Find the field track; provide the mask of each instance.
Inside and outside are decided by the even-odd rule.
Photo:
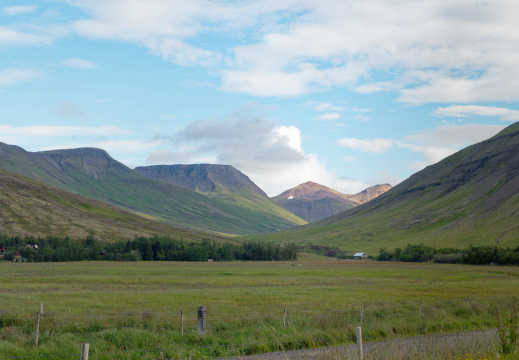
[[[452,353],[469,351],[473,353],[481,346],[497,346],[499,339],[497,333],[497,329],[482,330],[450,333],[418,336],[389,340],[366,343],[363,344],[364,355],[365,359],[393,359],[412,358],[413,355],[420,354],[432,355],[433,353],[452,352]],[[229,358],[229,360],[279,360],[342,359],[358,359],[357,345],[342,345],[340,346],[328,347],[316,349],[296,350],[275,352],[251,356]]]

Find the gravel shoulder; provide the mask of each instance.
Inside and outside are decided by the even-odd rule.
[[[497,346],[499,340],[496,329],[483,330],[419,336],[365,343],[363,345],[364,359],[411,359],[424,354],[431,358],[435,357],[448,359],[457,355],[466,353],[475,354],[479,351]],[[228,358],[230,360],[276,360],[341,359],[358,359],[357,345],[341,345],[343,346],[328,347],[315,349],[283,351],[250,356]]]

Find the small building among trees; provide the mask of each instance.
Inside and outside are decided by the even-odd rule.
[[[358,252],[360,253],[355,253],[353,256],[354,259],[367,259],[367,255],[364,253]]]

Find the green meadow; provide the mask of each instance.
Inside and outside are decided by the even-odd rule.
[[[362,325],[366,341],[371,341],[406,336],[491,328],[496,326],[496,311],[504,315],[519,290],[519,267],[476,266],[394,262],[301,260],[290,262],[216,262],[199,263],[153,262],[0,263],[0,357],[55,355],[78,355],[81,342],[89,342],[94,359],[153,359],[222,357],[289,349],[309,348],[355,342],[355,327]],[[206,306],[208,315],[206,336],[197,335],[196,314],[198,306]],[[43,306],[38,347],[34,345],[35,314],[40,310],[40,302]],[[184,326],[180,321],[180,311],[184,313]],[[282,322],[286,309],[285,328]]]

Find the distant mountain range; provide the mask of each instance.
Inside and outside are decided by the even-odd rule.
[[[327,187],[310,181],[290,189],[275,197],[271,198],[274,202],[309,222],[318,221],[345,211],[369,201],[392,188],[390,184],[377,185],[364,190],[357,194],[351,195],[343,194],[337,191]]]
[[[373,200],[332,217],[291,230],[262,237],[264,241],[320,244],[339,247],[352,252],[366,252],[377,253],[379,248],[384,247],[391,249],[404,246],[409,243],[423,243],[430,246],[465,247],[471,245],[519,246],[519,123],[515,123],[490,139],[468,147],[448,157],[436,164],[427,167]]]
[[[306,222],[275,204],[268,199],[256,193],[248,199],[243,192],[240,198],[227,197],[221,192],[214,196],[207,196],[180,186],[147,177],[129,168],[112,158],[103,150],[91,148],[47,151],[31,153],[19,147],[0,143],[0,168],[38,180],[58,188],[112,204],[148,218],[187,229],[224,234],[251,234],[266,233],[290,228]],[[263,207],[256,205],[260,197],[268,206]]]
[[[219,234],[253,234],[244,238],[279,243],[289,242],[337,247],[347,251],[376,254],[380,248],[402,247],[410,243],[441,247],[465,247],[472,245],[519,246],[519,123],[515,123],[486,141],[470,146],[415,174],[405,181],[390,189],[388,184],[375,186],[355,195],[346,195],[314,183],[305,183],[274,198],[282,204],[304,204],[293,210],[311,220],[313,215],[325,216],[339,206],[355,206],[346,211],[303,226],[305,221],[273,202],[246,176],[230,166],[199,164],[143,167],[133,170],[114,160],[103,150],[89,148],[30,153],[18,147],[0,143],[0,170],[0,188],[0,235],[83,236],[91,230],[108,239],[153,234],[179,236],[194,240],[205,236],[220,240]]]

